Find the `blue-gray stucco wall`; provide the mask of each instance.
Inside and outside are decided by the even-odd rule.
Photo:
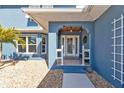
[[[118,18],[122,15],[120,14],[124,14],[124,6],[121,6],[117,5],[115,6],[111,6],[99,19],[95,21],[94,27],[95,29],[94,47],[94,57],[93,66],[95,70],[107,80],[112,83],[115,87],[122,87],[122,86],[119,81],[113,80],[112,76],[113,70],[111,69],[112,65],[112,61],[113,55],[112,56],[113,48],[112,46],[113,42],[111,37],[113,36],[112,27],[113,29],[111,22],[112,22],[114,18]]]
[[[58,32],[61,27],[62,29],[64,25],[67,26],[81,26],[90,34],[89,47],[91,50],[91,63],[92,65],[93,57],[93,52],[92,54],[93,50],[93,47],[94,43],[93,45],[94,39],[94,22],[87,22],[89,21],[85,22],[75,22],[71,21],[73,22],[49,22],[49,34],[52,33],[56,33],[56,39],[54,37],[54,41],[53,41],[49,40],[54,43],[49,43],[51,44],[55,44],[54,42],[56,40],[56,47],[55,45],[54,48],[57,48],[58,46]],[[53,50],[55,51],[50,51],[48,48],[49,54],[53,55],[52,54],[52,53],[57,51]],[[50,65],[51,63],[53,65],[55,61],[54,59],[54,61],[50,61]],[[80,51],[82,46],[80,43]],[[79,36],[79,33],[78,34]],[[56,58],[56,55],[55,56]]]
[[[36,23],[31,21],[27,18],[25,16],[24,12],[22,12],[21,8],[16,8],[12,9],[14,8],[10,9],[12,8],[8,9],[10,8],[4,9],[6,8],[0,8],[0,15],[1,13],[0,18],[0,24],[5,27],[12,27],[24,29],[25,28],[31,28],[35,27],[35,28],[39,26],[37,25],[36,24]]]
[[[11,27],[15,27],[16,29],[20,28],[18,29],[24,29],[39,28],[39,25],[38,25],[33,21],[28,18],[25,17],[25,13],[21,10],[21,8],[28,7],[28,5],[0,5],[0,25],[1,25],[6,28]],[[12,44],[8,43],[4,43],[3,46],[3,50],[2,52],[3,58],[8,59],[8,58],[21,59],[21,60],[24,59],[38,59],[47,58],[47,55],[46,57],[47,53],[46,55],[42,55],[41,50],[41,46],[42,34],[40,33],[33,33],[31,34],[36,34],[37,35],[38,45],[38,53],[36,54],[18,54],[16,51],[16,49]],[[31,33],[23,33],[23,34],[27,35],[25,34],[29,34]]]
[[[29,34],[25,33],[25,35],[28,34],[26,35],[31,35],[31,36],[35,35],[37,39],[37,46],[38,44],[37,49],[37,53],[33,54],[27,53],[29,54],[19,53],[16,51],[16,47],[15,47],[10,43],[3,43],[3,48],[2,55],[3,59],[8,59],[23,60],[38,60],[47,59],[47,52],[46,54],[42,54],[41,50],[42,46],[41,41],[42,43],[42,34],[40,33],[34,34],[36,33],[31,34],[27,33]]]

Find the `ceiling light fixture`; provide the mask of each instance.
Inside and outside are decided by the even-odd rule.
[[[72,29],[69,31],[72,32]]]

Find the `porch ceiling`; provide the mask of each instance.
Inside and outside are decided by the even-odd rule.
[[[79,32],[85,30],[80,26],[63,26],[63,28],[59,28],[61,29],[58,31],[63,32],[71,32],[69,31],[74,32]]]
[[[81,8],[66,8],[68,9],[62,8],[58,8],[46,9],[42,8],[36,9],[32,8],[34,9],[29,8],[23,9],[22,10],[29,15],[38,23],[43,27],[45,31],[48,31],[48,22],[64,21],[93,21],[100,17],[110,6],[111,5],[93,5],[95,6],[90,7],[92,6],[88,6],[91,8],[89,10],[85,11]]]

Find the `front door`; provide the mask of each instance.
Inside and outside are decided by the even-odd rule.
[[[75,47],[74,41],[74,37],[70,36],[66,38],[66,55],[69,56],[74,56],[74,52],[75,50],[74,45]]]
[[[62,45],[64,45],[64,56],[79,56],[79,36],[77,35],[72,35],[74,36],[70,35],[69,35],[62,36],[62,40],[61,38],[62,42]]]

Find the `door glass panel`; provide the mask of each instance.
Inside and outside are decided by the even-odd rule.
[[[73,38],[67,38],[67,53],[72,54],[73,52]]]
[[[64,38],[62,38],[62,45],[64,45]]]
[[[63,36],[62,40],[63,50],[63,54],[64,52],[64,41],[65,43],[64,38]]]
[[[75,54],[77,54],[78,50],[77,46],[78,48],[78,38],[76,36],[75,41]]]

